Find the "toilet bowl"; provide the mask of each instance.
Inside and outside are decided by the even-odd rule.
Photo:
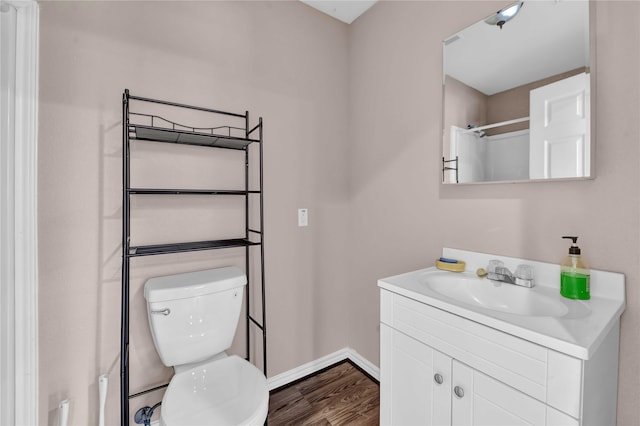
[[[164,396],[161,411],[161,425],[171,426],[178,425],[263,425],[268,412],[268,390],[265,377],[255,366],[236,356],[230,356],[175,374]]]
[[[235,355],[227,356],[224,351],[230,347],[235,333],[241,308],[243,289],[246,284],[246,275],[237,267],[227,267],[149,279],[145,285],[148,316],[154,343],[164,365],[174,367],[175,373],[163,398],[159,424],[168,426],[191,425],[263,425],[267,416],[269,396],[265,375],[249,362]]]

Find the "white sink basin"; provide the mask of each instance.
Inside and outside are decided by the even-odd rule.
[[[561,317],[567,315],[571,309],[563,301],[546,294],[541,289],[520,287],[512,284],[495,282],[485,278],[479,278],[470,274],[458,274],[449,272],[431,271],[423,274],[421,278],[432,291],[461,303],[483,308],[512,314],[530,316]]]
[[[617,324],[625,306],[624,274],[591,269],[591,299],[586,301],[566,299],[560,295],[560,265],[454,249],[444,248],[442,257],[465,260],[467,272],[459,273],[444,271],[431,267],[380,279],[377,285],[382,289],[393,293],[394,297],[405,297],[555,350],[583,359],[589,359],[595,352],[611,328]],[[512,270],[519,264],[531,265],[534,271],[535,283],[534,288],[526,288],[504,283],[498,283],[485,278],[478,278],[474,272],[479,268],[486,268],[490,260],[501,260]]]

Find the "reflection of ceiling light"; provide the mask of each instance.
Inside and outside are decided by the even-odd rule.
[[[498,25],[502,30],[502,27],[505,23],[514,18],[522,7],[525,2],[518,2],[504,9],[500,10],[495,14],[484,20],[488,25]]]

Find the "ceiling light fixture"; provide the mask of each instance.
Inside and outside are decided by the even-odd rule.
[[[503,25],[510,20],[514,18],[523,6],[524,2],[519,2],[498,11],[495,15],[490,16],[489,18],[485,19],[485,23],[492,25],[497,25],[502,29]]]

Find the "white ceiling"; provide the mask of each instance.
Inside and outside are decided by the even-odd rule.
[[[554,75],[589,65],[589,28],[588,1],[525,1],[523,7],[515,18],[505,24],[503,28],[486,24],[483,20],[461,31],[448,39],[457,36],[461,38],[446,45],[444,63],[445,73],[469,86],[489,95]]]
[[[350,24],[373,5],[378,0],[299,0],[304,3],[345,23]]]
[[[488,95],[497,93],[554,75],[589,65],[589,2],[585,0],[526,0],[517,16],[501,28],[484,23],[484,19],[448,38],[459,36],[458,40],[447,45],[444,60],[445,73]],[[304,3],[343,22],[350,24],[373,5],[378,0],[299,0]]]

